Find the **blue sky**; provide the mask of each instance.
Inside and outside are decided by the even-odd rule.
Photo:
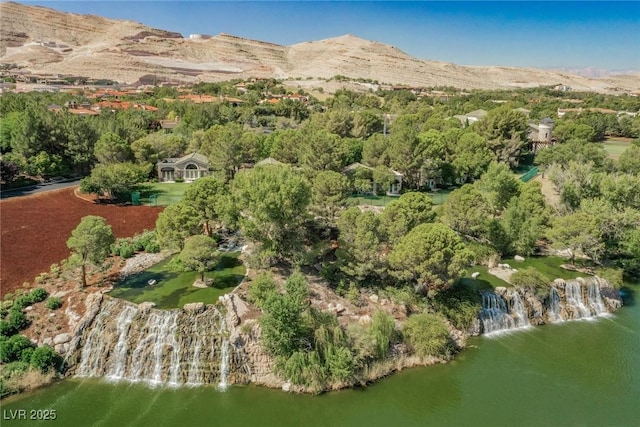
[[[617,2],[611,1],[595,2],[589,1],[531,2],[516,1],[474,2],[450,1],[445,2],[361,1],[259,1],[25,1],[21,3],[41,5],[68,12],[93,14],[118,19],[129,19],[157,28],[180,32],[186,37],[192,33],[216,35],[221,32],[286,45],[349,34],[395,46],[416,57],[468,65],[496,65],[545,68],[561,67],[570,68],[593,67],[610,70],[640,70],[640,1]]]

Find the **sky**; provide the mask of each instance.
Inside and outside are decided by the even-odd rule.
[[[153,1],[95,1],[20,1],[25,4],[41,5],[62,11],[103,16],[108,18],[133,20],[155,28],[179,32],[187,38],[190,33],[214,35],[222,32],[253,39],[288,45],[349,34],[395,46],[416,58],[449,62],[461,65],[492,65],[525,67],[578,69],[590,67],[612,71],[640,71],[640,0],[623,2],[609,1],[560,1],[552,2],[498,1],[494,2],[432,1],[411,2],[397,1]]]

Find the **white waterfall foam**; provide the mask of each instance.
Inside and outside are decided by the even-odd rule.
[[[557,289],[553,285],[550,290],[549,300],[549,304],[548,317],[550,322],[563,322],[562,313],[561,314],[562,308],[560,296]]]
[[[593,314],[597,315],[608,314],[608,311],[602,299],[600,291],[600,286],[596,278],[587,287],[587,302],[592,311]]]
[[[229,341],[225,338],[222,344],[222,349],[220,369],[220,381],[218,385],[218,388],[223,391],[227,389],[228,385],[227,383],[227,379],[229,371]]]
[[[484,334],[488,334],[504,330],[514,328],[513,318],[509,315],[505,301],[501,296],[491,292],[486,292],[482,294],[482,310],[480,314]]]
[[[112,298],[105,298],[100,310],[90,327],[84,330],[81,341],[80,361],[76,372],[78,376],[106,377],[113,380],[141,381],[153,384],[179,385],[184,384],[216,384],[222,389],[227,387],[230,368],[230,345],[224,317],[215,306],[207,306],[201,311],[140,309],[136,305]]]
[[[585,318],[591,317],[592,314],[589,308],[585,307],[581,284],[576,281],[567,281],[565,287],[565,306],[574,313],[574,319]]]
[[[517,328],[521,328],[525,327],[530,326],[527,311],[524,306],[517,290],[513,290],[515,291],[510,292],[511,300],[509,305],[511,315],[514,320],[515,326]]]
[[[124,377],[127,364],[128,336],[130,326],[137,312],[137,308],[133,306],[127,306],[119,315],[116,321],[119,334],[117,343],[114,349],[109,369],[107,374],[107,378],[112,379],[120,379]]]

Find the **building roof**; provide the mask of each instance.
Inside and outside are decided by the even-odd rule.
[[[184,156],[178,159],[177,159],[175,163],[182,163],[190,161],[193,161],[201,163],[208,164],[209,162],[208,158],[205,156],[197,152],[192,153]]]
[[[373,168],[371,167],[358,162],[355,162],[347,166],[343,169],[343,173],[344,172],[354,171],[360,168],[364,168],[366,169],[373,170]]]
[[[478,109],[466,114],[465,116],[468,117],[474,117],[480,119],[486,116],[487,115],[487,111],[482,109]]]
[[[256,163],[256,166],[273,165],[282,165],[283,163],[271,157],[268,157]]]

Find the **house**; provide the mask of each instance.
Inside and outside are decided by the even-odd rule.
[[[177,158],[167,158],[157,163],[157,174],[159,182],[172,182],[181,179],[185,181],[190,182],[209,175],[209,160],[204,156],[196,152]]]
[[[255,164],[256,167],[260,166],[273,165],[283,165],[283,163],[271,157],[269,157],[260,161]]]
[[[377,195],[378,185],[373,178],[373,172],[374,168],[371,167],[358,162],[356,162],[347,166],[343,169],[343,173],[348,176],[352,176],[359,170],[365,170],[369,171],[368,175],[371,183],[369,192]],[[389,168],[389,170],[394,176],[395,180],[385,191],[388,196],[396,196],[400,195],[404,175],[401,173]]]
[[[540,149],[555,144],[555,140],[553,136],[554,121],[548,117],[541,120],[537,123],[533,121],[529,123],[528,134],[528,138],[531,144],[530,150],[535,153]]]
[[[454,117],[461,121],[464,126],[470,125],[482,119],[487,116],[487,111],[483,110],[484,109],[480,109],[471,112],[464,115],[455,115]]]

